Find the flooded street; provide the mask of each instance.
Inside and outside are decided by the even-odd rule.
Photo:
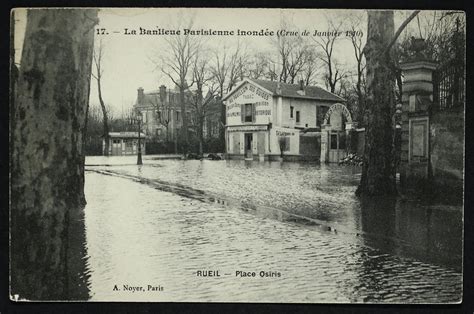
[[[401,302],[428,303],[459,302],[462,294],[462,207],[434,205],[429,206],[411,201],[381,199],[362,202],[353,195],[360,179],[360,170],[350,167],[301,163],[189,160],[161,160],[145,155],[143,167],[135,165],[136,156],[126,157],[86,157],[85,191],[87,202],[84,215],[85,231],[86,276],[90,299],[100,301],[134,301],[265,302]],[[202,277],[197,274],[207,271],[219,272],[220,277]],[[239,272],[255,272],[255,277],[235,276]],[[128,290],[124,287],[143,287],[144,291]]]

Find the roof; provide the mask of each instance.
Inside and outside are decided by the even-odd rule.
[[[140,104],[138,97],[135,102],[134,107],[138,107],[143,108],[143,107],[150,108],[155,108],[162,105],[162,99],[161,101],[159,90],[153,90],[143,94],[143,99]],[[170,108],[171,107],[178,107],[180,106],[178,98],[180,93],[173,90],[166,90],[166,97]],[[190,97],[189,95],[190,91],[186,91],[186,97]],[[190,105],[186,103],[187,107]]]
[[[315,86],[306,85],[304,95],[297,92],[300,91],[300,84],[291,84],[274,81],[264,80],[260,80],[252,79],[250,80],[270,91],[274,94],[277,94],[277,87],[279,83],[281,92],[279,94],[284,97],[301,98],[305,98],[322,100],[338,102],[344,102],[344,99],[322,88]]]
[[[334,102],[344,102],[346,100],[322,88],[315,86],[306,86],[304,94],[301,92],[299,84],[291,84],[274,81],[254,79],[249,79],[245,79],[223,98],[223,100],[227,99],[230,95],[234,93],[242,85],[246,82],[251,82],[261,87],[273,95],[280,95],[284,97],[293,98],[311,99],[327,101]],[[278,84],[279,86],[279,91],[277,94]]]
[[[130,132],[126,131],[128,132],[109,132],[109,137],[114,138],[138,138],[138,132]],[[143,133],[140,133],[140,137],[144,138],[147,136]]]

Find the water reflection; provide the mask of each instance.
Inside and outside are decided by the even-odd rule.
[[[71,210],[69,217],[68,240],[68,250],[67,254],[68,262],[68,300],[88,300],[90,297],[88,283],[90,280],[90,272],[86,264],[88,255],[87,256],[86,245],[84,215],[84,209],[78,209],[74,210]]]
[[[86,175],[86,194],[88,202],[85,213],[87,264],[92,300],[214,301],[283,302],[451,302],[459,300],[461,294],[462,212],[460,208],[439,207],[394,199],[356,199],[353,193],[360,177],[354,168],[309,164],[268,162],[147,160],[142,167],[123,166],[123,162],[111,167],[89,166]],[[216,268],[230,274],[237,270],[275,270],[284,274],[281,278],[243,280],[231,275],[219,279],[196,279],[195,272],[203,268]],[[137,295],[110,291],[116,281],[140,284],[152,281],[166,285],[166,293]]]
[[[431,206],[425,206],[413,201],[405,201],[394,198],[376,198],[365,198],[361,200],[361,219],[362,231],[366,233],[367,244],[375,247],[387,253],[412,257],[425,262],[437,263],[461,271],[462,261],[462,209],[445,207],[435,209]]]

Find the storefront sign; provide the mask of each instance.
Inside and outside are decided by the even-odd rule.
[[[271,95],[262,89],[257,86],[247,83],[242,86],[236,91],[234,93],[227,101],[228,106],[237,103],[246,103],[260,101],[269,101]]]
[[[294,136],[295,134],[295,132],[291,130],[276,130],[276,136],[282,137],[285,136]]]
[[[246,125],[242,126],[236,126],[228,127],[228,132],[248,132],[261,131],[265,131],[269,128],[268,127],[267,125]]]

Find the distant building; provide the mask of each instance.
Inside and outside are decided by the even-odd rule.
[[[285,159],[296,160],[319,160],[321,152],[321,137],[320,132],[326,113],[333,104],[344,102],[342,98],[319,87],[300,84],[288,84],[274,81],[245,79],[223,98],[226,108],[226,151],[228,158],[236,158],[272,160],[280,158],[282,149]],[[331,123],[335,130],[338,126],[343,131],[344,117],[340,114],[331,115]]]
[[[135,103],[134,108],[140,111],[143,116],[143,130],[148,138],[163,141],[168,140],[173,142],[183,123],[183,118],[179,96],[179,90],[177,87],[171,90],[166,88],[166,86],[161,85],[159,90],[151,91],[146,93],[141,86],[138,90],[137,99]],[[212,98],[206,107],[206,111],[204,119],[204,138],[218,136],[220,124],[220,102]],[[193,97],[193,92],[187,89],[185,93],[186,109],[186,113],[188,120],[189,132],[195,132],[195,124],[194,108],[191,103],[191,97]],[[207,95],[203,98],[207,100],[212,95]]]
[[[138,132],[109,132],[109,155],[111,156],[130,155],[134,155],[138,153]],[[145,147],[146,137],[144,133],[140,133],[141,150],[142,154],[146,154]],[[102,149],[105,156],[105,137],[102,144]]]
[[[143,88],[138,88],[137,99],[134,108],[140,111],[143,117],[143,130],[148,138],[160,141],[174,141],[179,134],[183,121],[178,88],[168,89],[162,84],[158,90],[152,91],[145,93]],[[220,103],[213,96],[208,94],[203,98],[207,104],[205,108],[203,133],[205,138],[218,137],[220,124]],[[193,94],[192,90],[186,89],[185,93],[186,109],[186,113],[188,121],[188,127],[190,133],[196,132],[196,122],[195,109],[190,101]]]
[[[207,101],[205,117],[204,118],[204,127],[203,134],[205,139],[218,138],[219,136],[219,131],[221,126],[222,102],[215,97],[209,94],[205,97],[205,101]],[[207,97],[211,97],[213,99],[208,100]]]
[[[174,139],[182,125],[182,116],[181,107],[179,101],[179,89],[169,90],[163,85],[157,90],[145,93],[143,88],[138,88],[137,99],[134,108],[140,111],[143,117],[143,132],[150,138],[165,141],[167,138],[170,142]],[[186,110],[189,116],[191,109],[189,102],[186,107]],[[191,93],[188,89],[186,92],[186,99],[191,98]]]

